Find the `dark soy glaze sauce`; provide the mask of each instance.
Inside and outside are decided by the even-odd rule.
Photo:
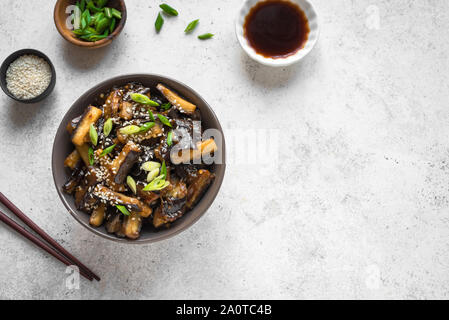
[[[265,57],[272,58],[284,58],[294,54],[304,46],[307,41],[310,30],[307,18],[305,14],[298,5],[288,1],[278,0],[270,0],[259,3],[253,7],[245,18],[244,29],[244,35],[257,53]]]

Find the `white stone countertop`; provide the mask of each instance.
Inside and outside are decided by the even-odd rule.
[[[70,251],[103,277],[101,283],[81,281],[79,289],[67,288],[65,266],[4,226],[0,224],[0,298],[126,299],[323,298],[449,298],[449,2],[445,0],[399,1],[373,0],[313,0],[321,25],[321,34],[317,45],[307,58],[295,66],[277,69],[262,66],[249,59],[241,49],[234,34],[234,20],[242,0],[171,0],[167,2],[181,12],[177,18],[167,19],[160,35],[155,34],[154,23],[160,2],[144,0],[127,0],[128,21],[120,37],[107,48],[90,51],[71,46],[57,33],[53,21],[54,1],[28,1],[2,0],[0,20],[0,60],[19,48],[33,48],[43,51],[52,59],[58,75],[54,93],[43,102],[32,105],[19,105],[0,92],[0,190]],[[95,84],[117,75],[142,72],[163,74],[189,84],[212,105],[226,132],[229,160],[225,179],[218,197],[205,216],[191,228],[174,238],[150,245],[117,244],[92,234],[71,217],[58,198],[51,174],[51,150],[56,129],[66,111],[77,98]],[[245,134],[244,130],[270,133],[277,144],[263,155],[239,161],[235,135]],[[217,34],[213,40],[204,41],[182,34],[186,24],[197,17],[201,22],[196,33],[211,32]]]

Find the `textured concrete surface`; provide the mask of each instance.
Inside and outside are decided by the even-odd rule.
[[[314,1],[321,23],[321,35],[316,49],[301,64],[281,69],[269,69],[249,60],[239,46],[234,34],[234,20],[240,0],[202,1],[169,1],[180,13],[180,17],[167,19],[161,34],[155,35],[153,24],[158,11],[157,2],[142,0],[127,1],[129,16],[124,32],[110,47],[94,51],[85,51],[67,44],[55,30],[52,19],[53,1],[25,1],[3,0],[0,18],[0,59],[15,50],[28,47],[40,49],[53,59],[58,75],[55,91],[46,101],[35,105],[19,105],[0,93],[0,189],[59,241],[104,277],[100,283],[81,282],[79,290],[67,288],[65,267],[5,227],[0,225],[0,298],[164,299],[189,298],[396,298],[418,299],[449,297],[449,59],[449,2],[444,0],[400,1],[363,0],[359,1]],[[191,85],[212,105],[228,134],[247,128],[270,130],[278,143],[271,165],[233,160],[237,139],[228,138],[230,162],[222,189],[211,209],[194,227],[174,238],[157,244],[138,246],[111,243],[88,232],[69,216],[57,196],[51,176],[50,161],[53,138],[58,124],[71,103],[91,86],[109,77],[132,72],[150,72],[168,75]],[[200,17],[199,32],[216,32],[216,38],[205,43],[183,33],[185,24]]]

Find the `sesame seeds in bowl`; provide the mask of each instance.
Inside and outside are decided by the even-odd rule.
[[[54,68],[50,60],[46,55],[39,51],[31,49],[24,49],[15,52],[6,58],[0,68],[0,84],[3,90],[8,96],[17,101],[24,103],[34,103],[42,100],[48,96],[54,88],[56,80],[56,76]]]

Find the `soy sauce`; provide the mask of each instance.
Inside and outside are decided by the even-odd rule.
[[[307,18],[305,14],[298,5],[288,1],[278,0],[269,0],[259,3],[251,9],[245,19],[244,28],[244,35],[257,53],[265,57],[272,58],[285,58],[294,54],[304,46],[307,41],[310,30]]]

